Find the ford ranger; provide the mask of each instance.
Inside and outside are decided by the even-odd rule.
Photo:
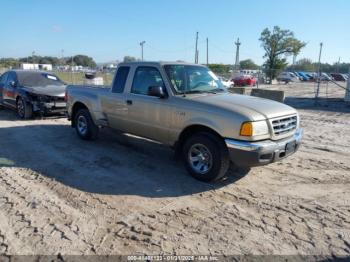
[[[214,73],[204,66],[196,64],[156,62],[134,62],[119,64],[111,87],[75,86],[68,86],[66,94],[68,117],[80,138],[87,140],[96,139],[100,128],[107,127],[160,142],[173,147],[178,154],[182,156],[185,166],[191,175],[202,181],[209,181],[218,179],[225,175],[231,162],[235,165],[241,167],[249,167],[269,164],[284,158],[296,152],[301,142],[302,132],[299,126],[299,115],[295,109],[287,105],[270,100],[254,97],[229,93]]]

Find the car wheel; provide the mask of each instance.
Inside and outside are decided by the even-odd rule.
[[[16,107],[17,111],[17,115],[22,119],[28,119],[32,118],[33,114],[33,109],[31,104],[24,101],[25,100],[21,97],[20,96],[17,100]]]
[[[99,127],[95,125],[89,112],[87,109],[80,109],[76,115],[75,118],[75,128],[78,135],[81,139],[86,140],[93,140],[97,139],[99,131]]]
[[[219,179],[223,177],[226,173],[229,167],[230,163],[228,151],[224,142],[219,138],[209,133],[199,133],[192,136],[185,141],[183,148],[183,154],[185,166],[188,171],[193,177],[197,179],[205,182],[214,181]]]

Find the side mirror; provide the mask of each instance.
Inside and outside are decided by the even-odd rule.
[[[15,81],[11,81],[10,80],[9,85],[14,88],[15,86],[16,88],[17,84]]]
[[[165,93],[164,87],[160,86],[150,86],[148,89],[148,94],[149,96],[153,96],[161,98],[166,98],[167,96],[166,91]]]

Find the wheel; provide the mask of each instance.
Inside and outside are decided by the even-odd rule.
[[[31,104],[24,101],[25,100],[21,97],[20,96],[17,100],[16,107],[19,118],[24,119],[28,119],[32,118],[33,114],[33,109]]]
[[[226,173],[229,167],[230,163],[228,151],[224,141],[216,136],[209,133],[199,133],[192,136],[185,141],[183,148],[183,154],[185,167],[192,176],[197,179],[205,182],[214,181],[219,179],[223,177]]]
[[[80,109],[76,115],[75,118],[75,128],[78,135],[81,139],[86,140],[93,140],[97,139],[99,130],[98,126],[96,126],[92,119],[88,109]]]

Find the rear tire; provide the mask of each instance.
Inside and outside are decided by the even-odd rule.
[[[24,119],[29,119],[33,117],[33,109],[31,104],[26,102],[22,97],[19,97],[17,100],[16,104],[17,114],[19,118]]]
[[[78,135],[81,139],[86,140],[96,140],[98,136],[99,130],[98,125],[97,127],[93,121],[88,109],[80,109],[76,115],[75,118],[75,128]]]
[[[217,180],[223,177],[226,173],[230,165],[230,161],[228,151],[224,141],[216,136],[209,133],[199,133],[195,134],[186,140],[183,147],[183,153],[184,163],[186,168],[191,175],[195,178],[201,181],[208,182]]]

